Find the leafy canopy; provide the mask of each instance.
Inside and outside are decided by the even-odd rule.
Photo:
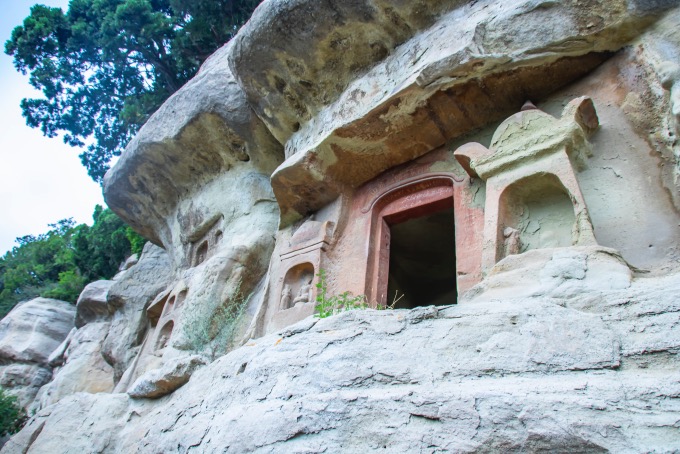
[[[86,147],[79,157],[94,181],[101,181],[113,156],[118,156],[131,137],[157,108],[196,73],[201,63],[219,47],[230,40],[258,4],[259,0],[70,0],[68,11],[36,4],[21,26],[15,28],[5,46],[5,53],[13,57],[16,69],[24,74],[30,74],[30,84],[43,92],[44,98],[22,100],[21,108],[29,126],[39,128],[49,138],[63,133],[64,142],[75,147]]]
[[[94,280],[111,278],[116,273],[121,262],[131,253],[139,253],[145,241],[127,226],[113,212],[98,205],[93,216],[94,222],[91,227],[84,224],[76,226],[72,219],[66,219],[50,225],[51,229],[46,233],[36,236],[30,235],[17,238],[17,246],[0,258],[0,318],[7,314],[19,301],[30,299],[40,296],[74,302],[86,284]]]

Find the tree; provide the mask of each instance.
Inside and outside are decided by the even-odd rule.
[[[133,252],[138,252],[144,240],[132,230],[110,210],[97,205],[93,216],[94,222],[91,227],[84,224],[76,226],[72,219],[66,219],[50,225],[51,229],[46,233],[37,236],[29,235],[17,239],[17,246],[0,258],[0,318],[7,314],[19,301],[31,299],[40,296],[75,302],[86,284],[97,279],[109,279],[115,275],[121,262]]]
[[[133,252],[129,236],[129,228],[111,209],[103,209],[100,205],[96,205],[93,216],[94,224],[90,227],[84,224],[77,227],[73,235],[74,257],[75,266],[81,271],[88,282],[99,279],[107,279],[116,274],[122,261]]]
[[[29,126],[39,128],[49,138],[63,133],[64,142],[75,147],[86,147],[79,157],[94,181],[101,181],[112,157],[117,156],[137,130],[160,105],[194,75],[203,61],[218,48],[229,40],[249,17],[259,1],[255,0],[70,0],[68,11],[39,5],[34,6],[22,25],[15,28],[5,46],[5,52],[13,57],[16,69],[24,74],[30,73],[30,84],[43,92],[44,98],[22,100],[21,108]]]

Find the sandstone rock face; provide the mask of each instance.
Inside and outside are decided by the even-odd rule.
[[[108,173],[104,184],[107,203],[135,228],[168,252],[176,281],[165,289],[169,294],[182,282],[184,287],[172,298],[158,300],[160,312],[166,315],[163,325],[140,326],[136,345],[141,345],[145,334],[149,340],[142,356],[158,355],[159,345],[154,345],[161,335],[170,338],[161,356],[175,357],[190,354],[188,345],[182,336],[185,320],[178,308],[179,302],[188,311],[201,310],[207,300],[219,301],[223,305],[229,305],[230,295],[238,289],[250,295],[263,279],[272,252],[279,213],[268,178],[283,159],[283,149],[246,102],[246,98],[229,67],[227,56],[233,49],[231,42],[214,54],[203,66],[196,77],[170,98],[149,121],[131,143],[118,165]],[[115,357],[138,353],[123,348]],[[129,374],[132,381],[145,370],[138,370]],[[116,367],[116,378],[124,372]],[[105,346],[104,352],[108,357],[110,349]],[[253,306],[259,299],[252,297]],[[114,317],[112,329],[117,329]]]
[[[108,292],[115,281],[100,280],[88,284],[80,295],[76,305],[76,317],[75,324],[78,329],[87,323],[106,319],[110,317],[110,313],[107,301]]]
[[[169,285],[172,277],[172,269],[167,253],[157,246],[147,243],[138,263],[118,276],[114,284],[110,287],[107,298],[107,304],[115,309],[110,322],[110,326],[101,347],[101,352],[114,370],[114,382],[117,383],[137,353],[145,332],[147,324],[145,310],[154,298]]]
[[[206,364],[206,360],[200,356],[192,356],[173,363],[171,367],[167,366],[152,370],[139,378],[127,392],[131,397],[142,398],[157,398],[171,393],[188,382],[195,370]]]
[[[521,296],[534,296],[541,295],[553,298],[567,298],[573,295],[590,291],[599,292],[613,291],[627,288],[631,285],[632,273],[628,266],[617,251],[596,246],[533,250],[520,255],[511,255],[498,262],[490,271],[485,279],[462,296],[461,301],[488,301],[508,295]]]
[[[0,385],[18,397],[19,403],[26,408],[31,404],[40,388],[52,378],[52,372],[49,363],[50,354],[62,343],[72,329],[76,310],[74,306],[64,301],[42,298],[38,298],[17,305],[0,323]]]
[[[75,307],[67,302],[43,298],[38,298],[19,304],[0,322],[0,358],[6,361],[46,364],[49,356],[52,352],[65,338],[73,327],[75,312]]]
[[[172,274],[167,254],[161,249],[149,243],[145,248],[138,262],[118,274],[110,281],[98,281],[87,286],[79,298],[76,317],[83,325],[72,330],[61,344],[52,351],[48,359],[49,365],[56,369],[52,372],[47,368],[52,379],[43,381],[35,401],[27,400],[25,404],[30,411],[47,407],[75,393],[110,393],[137,354],[148,324],[145,308],[167,286]]]
[[[108,322],[93,322],[88,324],[74,332],[67,345],[62,355],[63,365],[54,370],[54,378],[40,390],[33,408],[44,408],[60,400],[66,396],[79,392],[91,393],[112,392],[114,383],[113,369],[105,360],[101,353],[101,349],[110,327]]]
[[[216,215],[215,211],[188,213],[177,218],[178,203],[193,198],[198,209],[205,203],[215,204],[216,200],[192,194],[212,183],[216,190],[230,190],[237,194],[257,193],[258,175],[268,176],[281,160],[282,150],[246,103],[244,94],[237,84],[227,64],[226,57],[233,46],[228,44],[213,55],[203,66],[196,76],[169,99],[145,125],[131,142],[119,163],[107,175],[104,182],[106,203],[125,220],[158,245],[164,245],[176,262],[190,262],[181,251],[184,246],[179,237],[181,232],[189,236],[195,233],[190,230],[202,227],[202,223]],[[229,175],[228,181],[215,182],[216,177]],[[182,230],[172,225],[181,222]],[[190,214],[194,219],[185,217]]]
[[[321,2],[310,1],[272,2],[258,10],[236,39],[238,51],[231,54],[231,65],[255,110],[278,139],[286,145],[287,162],[272,175],[272,184],[281,208],[284,225],[323,207],[344,191],[344,186],[357,187],[390,167],[406,162],[466,133],[507,116],[527,99],[538,99],[588,72],[606,58],[605,52],[618,50],[643,28],[677,2],[593,1],[585,7],[577,2],[465,2],[457,1],[409,3],[397,6],[381,2],[357,1],[334,9]],[[300,27],[307,32],[292,31]]]
[[[25,408],[29,407],[34,400],[42,386],[49,382],[52,378],[52,371],[50,368],[34,364],[27,364],[15,363],[10,365],[0,366],[0,386],[4,389],[10,391],[12,395],[16,396],[20,405]]]
[[[80,442],[69,436],[77,426],[79,438],[96,441],[102,452],[165,452],[169,450],[212,452],[360,452],[370,448],[394,453],[445,450],[456,452],[532,451],[605,452],[671,451],[680,449],[676,420],[680,409],[676,397],[680,385],[675,352],[680,346],[680,333],[676,322],[680,307],[675,296],[680,289],[680,275],[635,280],[629,288],[573,294],[571,298],[520,297],[442,307],[425,307],[413,310],[355,311],[321,320],[309,319],[280,332],[254,340],[194,373],[188,383],[163,400],[129,400],[119,395],[76,395],[42,411],[2,451],[69,452]]]

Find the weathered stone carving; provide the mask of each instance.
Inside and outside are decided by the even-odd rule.
[[[503,231],[504,241],[504,256],[514,255],[519,253],[521,248],[520,234],[519,230],[512,227],[506,227]]]
[[[311,216],[299,226],[291,237],[286,248],[278,254],[279,259],[270,271],[270,278],[276,278],[270,281],[276,286],[273,294],[269,299],[268,310],[270,319],[271,329],[283,327],[300,320],[312,314],[314,310],[315,292],[315,286],[318,281],[316,276],[323,265],[324,256],[333,235],[335,223],[330,221],[318,221]],[[278,256],[275,251],[274,257]]]
[[[519,218],[526,213],[512,213],[527,207],[531,200],[537,199],[554,198],[570,201],[573,206],[573,213],[567,212],[566,218],[556,220],[552,235],[559,237],[540,240],[534,247],[555,247],[575,245],[592,245],[596,243],[588,211],[575,174],[574,165],[583,167],[590,150],[587,139],[597,128],[599,124],[592,100],[584,97],[573,100],[565,108],[561,118],[557,119],[537,109],[532,104],[526,104],[524,109],[503,122],[495,132],[489,149],[480,144],[468,144],[456,150],[454,154],[470,176],[482,178],[486,183],[485,228],[483,254],[483,267],[488,269],[508,253],[503,240],[506,226],[520,231],[519,241],[527,247],[532,241],[522,239],[522,233],[526,236],[536,233],[541,227],[538,219],[532,219],[524,225],[519,225]],[[557,230],[566,225],[569,233],[569,242],[565,244]],[[559,202],[551,201],[548,210],[558,211]]]
[[[312,287],[311,283],[312,281],[311,277],[308,281],[301,286],[296,297],[293,301],[294,306],[295,305],[309,303],[313,301],[312,296]]]
[[[292,290],[289,284],[285,284],[282,293],[281,300],[279,308],[279,310],[285,310],[290,308],[291,307],[292,295]]]
[[[676,137],[680,137],[680,66],[677,62],[665,61],[660,64],[659,71],[661,78],[662,86],[669,92],[670,100],[671,113],[675,121],[675,131]]]

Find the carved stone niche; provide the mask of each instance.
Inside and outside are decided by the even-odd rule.
[[[199,265],[212,255],[217,248],[222,238],[221,222],[223,215],[217,214],[201,224],[188,235],[182,239],[183,243],[188,244],[188,253],[190,264],[194,267]]]
[[[314,313],[316,294],[317,275],[322,265],[322,258],[331,240],[334,228],[334,223],[329,221],[316,221],[312,217],[303,223],[292,236],[287,247],[279,255],[279,269],[285,270],[276,282],[273,294],[276,298],[274,302],[275,312],[271,321],[269,331],[275,331],[305,318]]]
[[[147,309],[147,317],[149,322],[144,340],[137,356],[116,387],[115,392],[125,392],[130,385],[140,376],[147,371],[160,367],[162,363],[162,357],[166,349],[170,345],[170,341],[175,324],[188,291],[186,284],[180,282],[171,288],[160,293],[154,300]]]
[[[587,138],[600,126],[591,98],[583,97],[573,100],[566,106],[559,120],[539,110],[529,102],[519,112],[506,120],[496,129],[489,149],[478,143],[469,143],[457,149],[454,155],[471,177],[478,177],[486,181],[486,194],[482,267],[485,272],[504,257],[534,249],[580,245],[596,245],[592,224],[574,169],[584,166],[586,158],[591,154]]]
[[[150,337],[149,344],[150,348],[147,352],[158,356],[162,356],[163,351],[167,346],[178,315],[186,297],[188,290],[185,284],[180,282],[168,293],[159,295],[152,303],[147,310],[147,314],[153,331]]]

